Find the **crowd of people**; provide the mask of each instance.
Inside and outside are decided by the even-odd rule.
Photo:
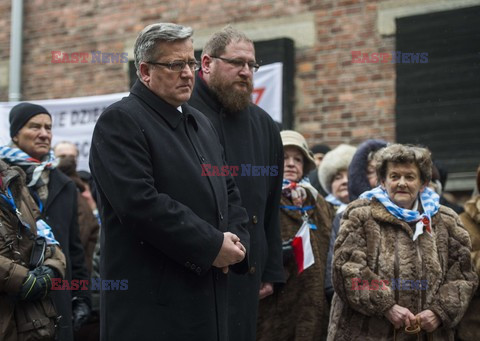
[[[258,69],[253,41],[230,25],[212,35],[203,48],[200,61],[195,60],[191,28],[171,23],[156,23],[143,28],[135,41],[134,52],[138,78],[128,96],[108,107],[98,119],[93,134],[90,155],[90,173],[76,170],[78,151],[73,143],[64,140],[52,148],[52,117],[45,107],[25,102],[14,106],[9,115],[11,143],[0,147],[0,340],[196,340],[200,341],[383,340],[479,340],[480,334],[478,279],[480,272],[480,196],[473,196],[462,209],[441,196],[447,179],[427,148],[370,139],[357,146],[342,144],[332,149],[324,144],[310,148],[300,132],[280,129],[266,112],[251,102],[253,75]],[[123,289],[93,284],[94,280],[122,282]],[[477,171],[477,195],[480,188],[480,167]],[[223,170],[206,174],[205,168]]]

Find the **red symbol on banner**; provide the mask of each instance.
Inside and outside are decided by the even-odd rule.
[[[254,104],[258,105],[265,91],[265,87],[261,87],[263,88],[255,88],[253,91],[253,99]]]

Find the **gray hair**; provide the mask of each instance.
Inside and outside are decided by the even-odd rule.
[[[139,34],[136,39],[134,46],[134,50],[135,66],[137,70],[137,75],[140,79],[140,71],[139,67],[141,62],[151,61],[163,53],[163,51],[157,51],[157,43],[168,42],[172,42],[180,40],[184,40],[192,37],[193,33],[193,28],[171,23],[156,23],[145,27]]]
[[[206,54],[217,57],[224,53],[226,48],[230,43],[243,42],[247,42],[253,45],[253,41],[247,37],[244,33],[239,31],[235,29],[232,26],[228,25],[221,30],[213,34],[210,38],[206,43],[203,49],[202,53],[202,57]]]
[[[379,150],[375,155],[377,173],[378,179],[385,180],[387,173],[387,167],[389,162],[397,164],[406,164],[413,163],[418,167],[421,179],[423,183],[431,181],[432,175],[432,164],[431,153],[427,148],[411,145],[395,144],[391,144],[386,147]]]

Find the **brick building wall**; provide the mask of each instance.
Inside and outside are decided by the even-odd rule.
[[[220,27],[229,23],[233,24],[254,22],[261,27],[262,21],[274,18],[287,22],[293,16],[308,12],[313,21],[314,37],[310,46],[300,47],[295,50],[296,66],[294,117],[294,128],[305,134],[310,143],[324,142],[334,146],[340,143],[357,143],[366,138],[376,137],[394,141],[394,64],[351,64],[351,50],[361,50],[367,52],[388,52],[394,49],[394,38],[382,38],[375,28],[378,1],[345,0],[341,1],[275,0],[236,1],[200,0],[182,2],[172,1],[163,2],[147,0],[134,1],[117,1],[100,0],[94,1],[24,0],[24,32],[22,82],[22,95],[24,100],[59,98],[94,95],[128,91],[128,75],[127,64],[70,63],[53,64],[51,51],[76,52],[100,51],[105,52],[131,52],[134,39],[143,27],[154,22],[169,21],[191,26],[197,31],[211,27]],[[10,2],[3,0],[0,6],[0,25],[5,28],[0,34],[0,55],[4,68],[8,70],[10,27]],[[0,100],[8,100],[8,83],[4,82],[0,93]],[[303,35],[299,30],[294,35]],[[133,54],[129,53],[128,57],[132,60]]]
[[[24,0],[24,24],[22,86],[22,100],[59,98],[96,95],[128,91],[128,63],[109,64],[87,63],[52,63],[52,51],[61,51],[69,53],[94,51],[128,53],[129,59],[133,59],[133,43],[137,34],[144,26],[156,22],[174,22],[194,27],[197,49],[210,33],[228,23],[245,31],[253,40],[264,40],[287,36],[295,41],[295,80],[294,128],[305,135],[309,143],[326,143],[332,146],[342,143],[356,144],[368,138],[382,138],[389,141],[395,141],[395,63],[352,64],[351,51],[374,52],[392,52],[395,48],[394,28],[388,35],[380,32],[378,22],[382,12],[402,2],[404,11],[421,2],[429,6],[446,1],[424,0],[194,0],[189,1],[119,0]],[[0,5],[0,72],[0,101],[8,100],[8,72],[11,1],[1,0]],[[457,0],[456,4],[475,0]]]

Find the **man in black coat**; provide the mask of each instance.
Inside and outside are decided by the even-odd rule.
[[[25,102],[14,106],[10,113],[10,133],[12,140],[11,146],[5,146],[1,157],[7,162],[21,167],[27,175],[27,183],[31,193],[42,213],[43,219],[51,226],[54,235],[65,255],[67,264],[65,279],[71,284],[71,280],[84,281],[89,281],[83,248],[80,242],[77,213],[77,192],[75,184],[65,175],[54,167],[53,153],[50,149],[52,136],[51,128],[52,124],[50,113],[43,106]],[[90,296],[88,290],[79,290],[58,290],[52,291],[52,297],[55,303],[58,314],[62,316],[59,322],[58,333],[58,341],[73,341],[73,326],[76,330],[87,320],[90,309]]]
[[[251,102],[251,96],[253,88],[253,73],[258,69],[253,42],[242,33],[229,26],[211,36],[202,53],[202,69],[198,72],[196,85],[189,104],[198,109],[210,119],[215,127],[225,151],[226,160],[230,167],[238,167],[239,171],[235,179],[240,191],[243,204],[249,214],[250,250],[250,268],[247,276],[233,275],[230,282],[229,295],[229,311],[230,341],[247,341],[256,339],[256,321],[259,300],[274,292],[273,284],[285,282],[282,258],[282,245],[279,226],[279,203],[282,187],[283,165],[283,147],[277,126],[266,112]],[[263,171],[255,173],[256,168]]]
[[[227,279],[232,271],[246,272],[249,242],[248,232],[245,227],[248,217],[241,205],[239,193],[230,174],[224,171],[222,176],[208,176],[203,169],[229,169],[224,164],[223,152],[214,129],[206,117],[185,103],[190,97],[198,64],[194,57],[191,28],[178,25],[161,23],[148,26],[137,37],[134,50],[138,79],[132,88],[129,96],[107,108],[99,118],[94,131],[90,156],[90,165],[100,198],[100,211],[102,222],[101,245],[101,279],[128,281],[128,289],[124,291],[101,291],[101,340],[177,340],[220,341],[227,340]]]

